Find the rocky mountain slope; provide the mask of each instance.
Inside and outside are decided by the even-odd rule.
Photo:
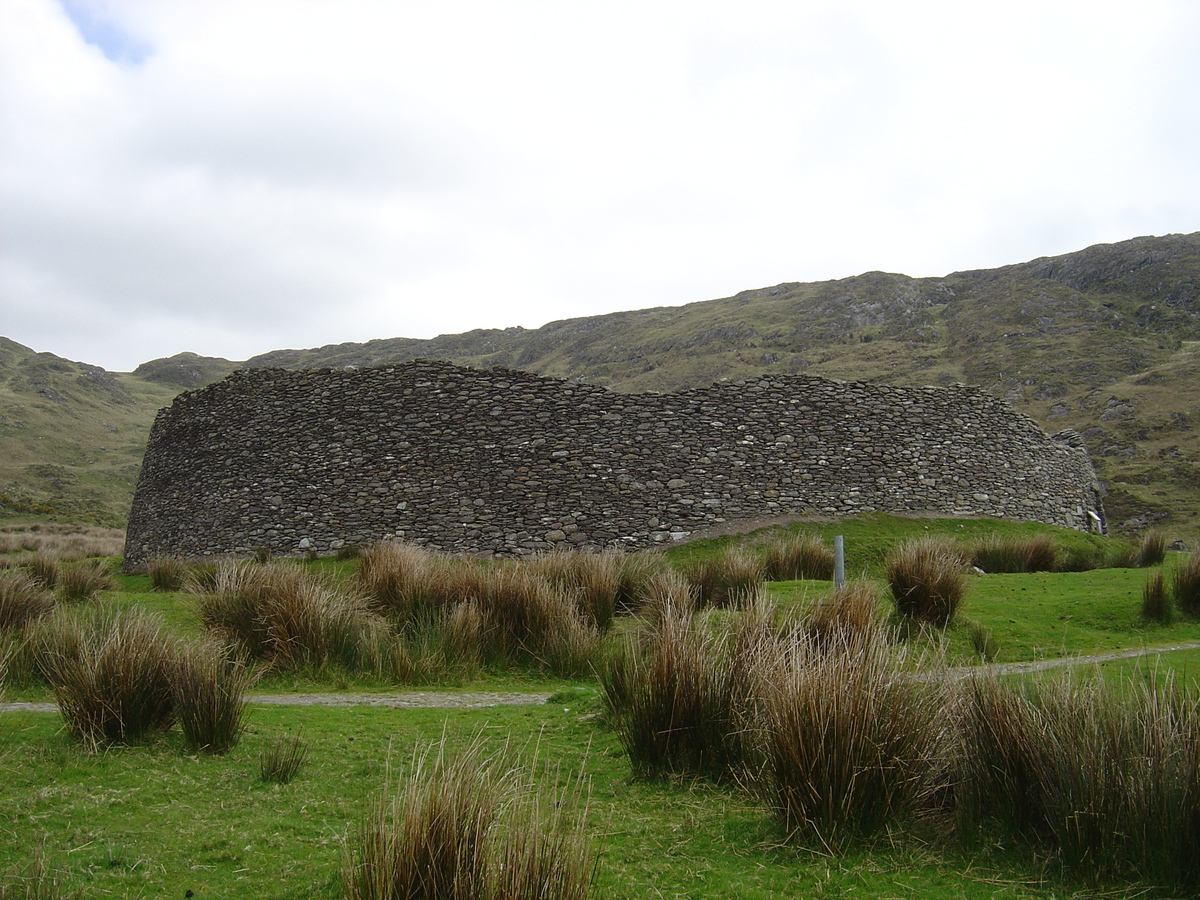
[[[240,363],[185,354],[144,364],[129,375],[118,375],[0,342],[0,513],[28,515],[30,506],[52,506],[56,514],[116,521],[123,517],[141,445],[155,410],[180,389],[200,386],[242,366],[362,366],[427,357],[483,367],[501,365],[633,391],[678,389],[760,374],[801,372],[829,377],[912,385],[967,381],[1006,399],[1052,432],[1072,427],[1082,433],[1108,487],[1109,523],[1134,529],[1157,523],[1191,541],[1200,533],[1200,243],[1200,234],[1140,238],[1004,267],[921,279],[876,272],[828,282],[784,284],[705,302],[552,322],[539,329],[481,330],[423,340],[401,338],[268,353]]]

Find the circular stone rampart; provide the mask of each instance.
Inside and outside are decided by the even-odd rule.
[[[456,553],[516,555],[563,547],[649,547],[741,519],[810,514],[845,515],[874,511],[977,515],[1046,522],[1086,530],[1101,522],[1101,507],[1091,461],[1077,439],[1048,437],[1034,422],[980,389],[965,387],[908,389],[803,376],[768,377],[667,394],[625,394],[511,370],[477,370],[422,360],[403,365],[355,370],[245,370],[203,389],[182,394],[155,420],[133,502],[126,542],[127,567],[160,555],[243,554],[266,548],[276,554],[330,553],[346,545],[396,538]]]

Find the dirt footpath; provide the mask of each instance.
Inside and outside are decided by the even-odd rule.
[[[246,698],[249,702],[270,705],[310,706],[374,706],[392,708],[482,708],[502,706],[540,705],[547,701],[552,693],[417,691],[389,694],[347,693],[322,693],[253,695]],[[1172,645],[1127,649],[1083,656],[950,668],[943,673],[950,678],[963,678],[985,673],[1007,675],[1097,664],[1116,660],[1141,657],[1182,650],[1200,649],[1200,642],[1187,642]],[[54,703],[0,702],[0,712],[52,712],[58,708]]]
[[[545,703],[551,693],[421,691],[391,694],[341,693],[320,693],[261,695],[252,695],[246,698],[249,702],[267,705],[313,706],[375,706],[391,708],[483,708],[500,706],[537,705]],[[55,703],[35,703],[13,702],[0,704],[0,712],[50,712],[58,710]]]

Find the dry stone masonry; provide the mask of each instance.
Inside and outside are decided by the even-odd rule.
[[[266,548],[278,554],[330,553],[345,545],[395,538],[458,553],[513,555],[566,547],[651,547],[735,520],[803,514],[848,515],[871,511],[980,515],[1047,522],[1087,530],[1100,525],[1101,509],[1092,465],[1081,443],[1071,435],[1050,438],[1031,421],[981,390],[967,387],[909,389],[796,376],[763,378],[668,394],[625,394],[509,370],[474,370],[439,362],[420,361],[392,367],[350,370],[246,370],[204,389],[181,394],[155,421],[132,508],[126,546],[128,566],[158,555],[240,554]]]

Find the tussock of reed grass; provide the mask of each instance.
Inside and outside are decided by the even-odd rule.
[[[791,840],[838,852],[853,842],[871,838],[920,809],[938,786],[938,761],[943,758],[947,734],[941,713],[943,705],[938,684],[903,676],[899,662],[883,643],[850,639],[835,648],[826,647],[814,654],[802,642],[780,655],[769,678],[763,730],[767,761],[764,788],[769,803]]]
[[[634,552],[620,555],[617,575],[618,579],[616,607],[618,613],[630,613],[638,611],[651,595],[658,580],[665,572],[672,571],[661,554],[650,552]]]
[[[244,730],[246,707],[244,695],[256,679],[256,672],[244,662],[231,658],[224,647],[208,642],[181,648],[172,683],[175,710],[186,744],[194,750],[211,754],[224,754],[236,746]]]
[[[308,748],[300,732],[290,735],[277,735],[259,754],[259,779],[266,783],[283,784],[290,783],[299,773],[307,758]]]
[[[334,666],[352,672],[372,669],[386,624],[368,608],[367,600],[309,573],[301,567],[285,563],[242,563],[224,563],[217,568],[213,593],[200,598],[199,615],[206,628],[237,648],[240,655],[268,662],[271,666],[288,670],[323,670]]]
[[[70,732],[92,748],[140,741],[154,733],[169,728],[174,720],[173,680],[177,650],[176,641],[166,634],[160,618],[134,609],[105,608],[61,612],[39,629],[38,664],[49,682]]]
[[[58,576],[56,588],[60,597],[69,602],[85,602],[93,599],[101,592],[115,590],[116,584],[107,561],[96,559],[90,559],[63,566]]]
[[[802,626],[809,640],[821,645],[838,646],[849,638],[867,639],[877,635],[882,639],[882,627],[880,599],[875,587],[870,582],[849,582],[841,588],[818,600],[805,615]]]
[[[1013,687],[994,676],[982,676],[965,682],[958,691],[955,714],[957,741],[954,795],[959,834],[965,843],[973,844],[987,821],[996,821],[1009,833],[1030,838],[1045,834],[1046,827],[1042,777],[1046,767],[1043,714],[1022,689]]]
[[[832,580],[834,571],[834,554],[820,536],[811,534],[796,534],[770,542],[766,547],[763,558],[764,578],[768,581],[785,581],[803,579]]]
[[[1114,686],[1097,674],[1090,679],[1066,676],[1033,687],[983,677],[962,687],[959,700],[957,774],[954,790],[960,830],[967,841],[989,824],[1048,848],[1069,873],[1095,884],[1112,879],[1131,879],[1190,894],[1200,885],[1200,860],[1195,851],[1200,835],[1200,706],[1194,692],[1182,692],[1169,677],[1164,686],[1133,680]]]
[[[1195,851],[1200,835],[1200,718],[1195,700],[1173,695],[1171,684],[1164,691],[1147,684],[1129,685],[1130,692],[1122,697],[1098,675],[1088,683],[1061,679],[1051,683],[1040,699],[1046,720],[1047,772],[1045,778],[1046,818],[1059,856],[1067,867],[1082,874],[1101,876],[1131,875],[1162,885],[1196,887],[1200,882],[1200,862]]]
[[[201,596],[216,593],[218,577],[222,564],[215,561],[210,562],[193,562],[187,566],[181,589],[188,593]]]
[[[50,592],[23,572],[12,571],[0,573],[0,632],[19,632],[30,624],[49,614],[54,609],[54,597]]]
[[[658,623],[666,613],[672,611],[697,611],[697,598],[689,581],[678,571],[668,568],[657,572],[645,587],[644,597],[638,608],[638,615],[644,620],[651,623]]]
[[[650,777],[679,774],[701,775],[721,779],[737,775],[747,762],[748,723],[759,689],[759,660],[766,639],[762,605],[753,606],[744,614],[751,623],[735,621],[730,629],[715,635],[700,626],[689,606],[662,606],[650,633],[629,638],[620,652],[615,654],[602,674],[602,694],[607,715],[637,774]]]
[[[1161,565],[1165,560],[1169,542],[1165,533],[1155,530],[1150,530],[1143,535],[1138,547],[1137,566],[1144,568]]]
[[[545,579],[556,592],[570,597],[584,617],[596,628],[604,630],[610,627],[620,599],[622,554],[617,552],[592,553],[558,552],[540,555],[526,565],[531,566],[535,574]]]
[[[897,613],[913,621],[942,628],[952,620],[966,592],[965,563],[959,550],[949,541],[935,539],[921,539],[906,543],[895,549],[886,561],[885,574],[894,599]]]
[[[185,561],[172,557],[159,557],[148,560],[145,564],[145,570],[152,588],[157,591],[172,592],[183,589],[188,567]]]
[[[1061,546],[1049,536],[1039,535],[1024,537],[989,535],[973,545],[969,551],[972,565],[987,573],[1021,573],[1058,571],[1061,567],[1064,556]]]
[[[349,900],[521,900],[581,900],[588,894],[592,857],[583,827],[583,815],[569,810],[572,798],[566,793],[547,798],[539,797],[529,772],[511,763],[508,752],[489,753],[478,738],[463,751],[448,754],[444,742],[416,757],[408,777],[393,791],[389,785],[372,803],[357,830],[344,845],[342,876],[344,895]]]
[[[1175,603],[1182,612],[1190,617],[1200,618],[1200,550],[1194,551],[1173,570],[1170,582],[1171,595]]]
[[[1139,547],[1129,544],[1121,544],[1110,549],[1104,560],[1102,567],[1111,568],[1137,568],[1140,564],[1140,552]]]
[[[62,569],[61,562],[58,558],[42,552],[38,552],[26,561],[31,578],[46,589],[52,590],[56,588]]]
[[[752,552],[742,547],[731,547],[718,554],[707,557],[691,564],[685,569],[684,574],[696,595],[698,606],[737,606],[750,602],[760,589],[764,578],[763,561]]]
[[[513,563],[494,567],[480,583],[477,601],[484,623],[481,652],[486,663],[505,665],[535,665],[560,674],[576,674],[586,671],[598,649],[601,636],[599,630],[581,618],[577,607],[570,599],[554,591],[550,584],[527,567]]]
[[[1143,589],[1143,599],[1141,613],[1143,619],[1161,624],[1170,624],[1174,617],[1174,605],[1162,570],[1149,573]]]

